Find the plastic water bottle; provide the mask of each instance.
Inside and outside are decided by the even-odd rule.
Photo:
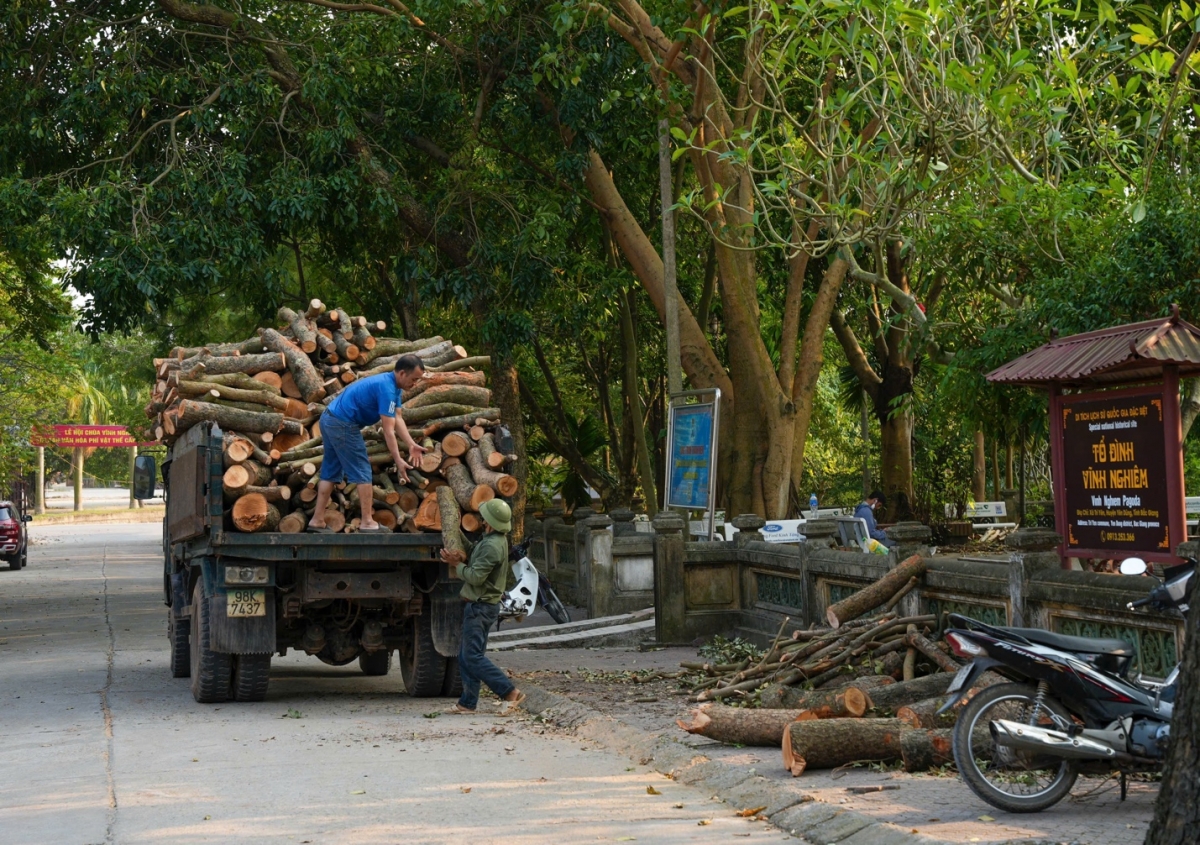
[[[818,499],[816,493],[810,494],[809,503],[810,518],[815,520],[818,516]]]

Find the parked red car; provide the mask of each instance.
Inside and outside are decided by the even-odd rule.
[[[7,562],[10,570],[19,570],[27,564],[28,556],[28,535],[25,524],[33,518],[27,514],[21,514],[11,501],[0,500],[0,558]]]

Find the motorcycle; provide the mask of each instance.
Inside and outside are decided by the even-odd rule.
[[[1125,799],[1127,773],[1161,770],[1170,738],[1170,723],[1179,675],[1178,664],[1161,684],[1127,676],[1136,650],[1124,640],[1067,636],[1037,629],[993,626],[952,612],[945,638],[955,654],[972,661],[961,668],[949,686],[949,698],[938,713],[945,713],[970,695],[959,714],[953,733],[953,755],[961,776],[976,795],[995,807],[1010,812],[1038,812],[1054,805],[1069,793],[1082,767],[1099,766],[1104,771],[1121,771],[1121,799]],[[1200,562],[1193,560],[1165,570],[1163,582],[1154,587],[1147,597],[1127,604],[1130,610],[1147,605],[1160,612],[1188,612],[1188,583]],[[1145,561],[1132,557],[1121,564],[1122,575],[1142,575],[1148,570]],[[971,691],[982,675],[990,670],[1012,681]]]
[[[512,563],[517,584],[501,598],[498,622],[509,619],[521,622],[539,603],[557,624],[570,623],[570,615],[551,587],[550,582],[537,569],[527,556],[530,539],[510,549],[509,559]]]

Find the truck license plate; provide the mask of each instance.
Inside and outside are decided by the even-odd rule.
[[[227,617],[232,618],[265,616],[265,589],[236,589],[227,591]]]

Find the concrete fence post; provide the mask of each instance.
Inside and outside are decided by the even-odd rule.
[[[686,595],[685,564],[684,519],[674,513],[662,512],[651,521],[655,530],[654,551],[654,568],[656,639],[659,644],[682,643],[686,641]]]
[[[1013,626],[1020,627],[1030,626],[1033,621],[1026,605],[1030,579],[1038,570],[1059,568],[1060,562],[1057,550],[1063,538],[1051,529],[1028,527],[1013,531],[1004,541],[1009,554],[1009,596]]]
[[[608,529],[614,522],[609,516],[602,514],[585,519],[584,525],[587,532],[588,562],[586,569],[588,576],[588,613],[590,619],[612,615],[612,606],[615,589],[615,570],[612,551],[613,533]]]
[[[744,548],[749,542],[763,541],[761,530],[767,523],[764,518],[756,514],[743,514],[733,518],[732,523],[738,531],[734,536],[734,543],[737,548]]]

